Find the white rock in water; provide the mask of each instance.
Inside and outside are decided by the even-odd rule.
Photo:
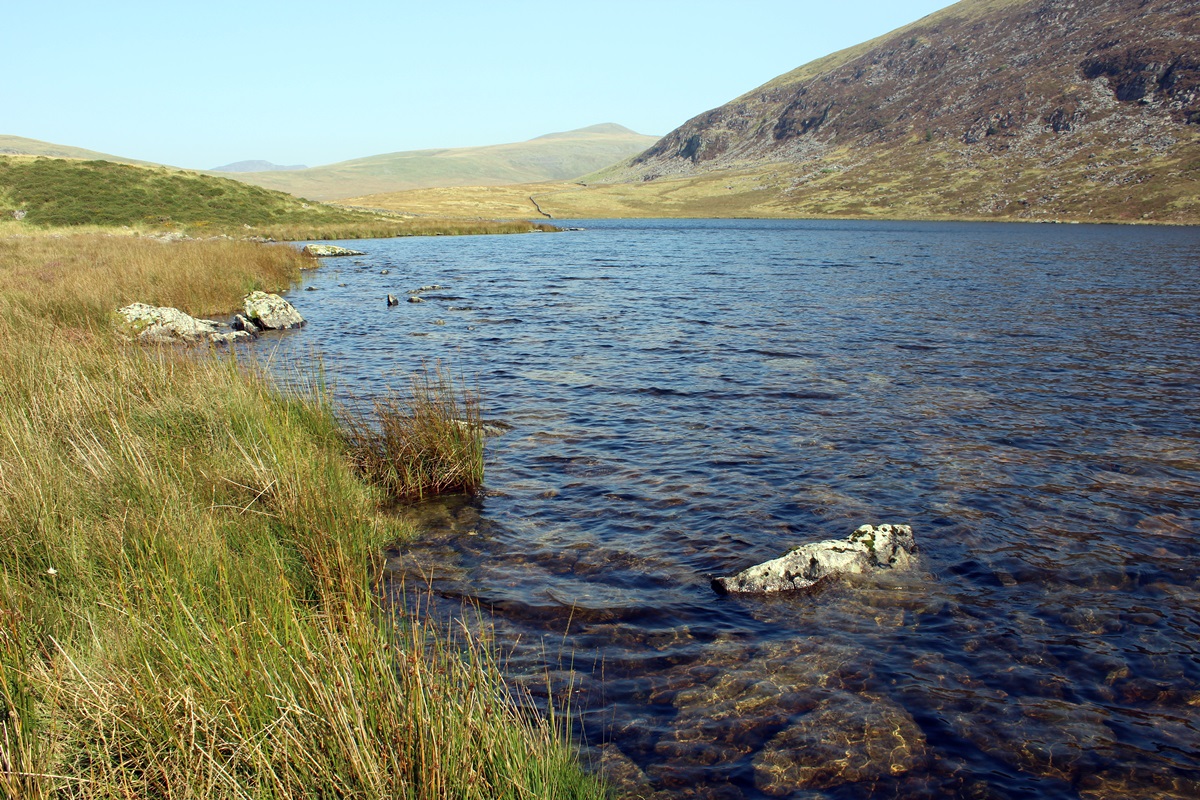
[[[260,328],[270,330],[297,328],[305,325],[305,320],[292,305],[278,295],[255,290],[244,299],[244,313],[247,318]]]
[[[733,576],[714,578],[712,587],[722,593],[768,593],[809,588],[825,577],[841,574],[860,574],[888,570],[908,570],[915,566],[917,546],[910,526],[885,524],[880,526],[862,525],[845,540],[830,540],[803,545],[778,558],[749,568]]]
[[[178,309],[171,307],[157,307],[142,303],[134,303],[119,310],[119,314],[125,319],[125,329],[139,341],[149,343],[192,343],[211,338],[217,334],[219,327],[218,323],[194,318]]]
[[[309,256],[318,257],[348,256],[361,255],[365,255],[364,252],[350,249],[328,244],[307,244],[302,248],[302,252]]]

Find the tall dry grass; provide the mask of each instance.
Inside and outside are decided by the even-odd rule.
[[[220,314],[238,308],[244,295],[253,290],[281,291],[299,278],[300,270],[315,263],[288,245],[266,246],[250,242],[220,240],[167,242],[126,236],[89,235],[65,237],[0,238],[0,308],[18,307],[37,317],[44,317],[52,326],[80,328],[103,321],[107,315],[124,305],[137,301],[180,308],[194,315]]]
[[[199,313],[241,293],[248,279],[267,285],[296,266],[282,247],[247,251],[220,243],[197,246],[59,240],[20,249],[0,241],[0,791],[10,798],[560,798],[600,796],[600,787],[580,772],[553,721],[530,719],[518,711],[483,646],[469,638],[456,642],[419,620],[397,623],[382,614],[376,587],[384,544],[411,534],[379,509],[386,499],[353,470],[349,439],[325,393],[284,394],[238,361],[119,344],[107,329],[107,310],[133,296]],[[214,281],[195,295],[180,273]],[[279,259],[254,273],[230,262]],[[91,285],[75,268],[103,280]]]

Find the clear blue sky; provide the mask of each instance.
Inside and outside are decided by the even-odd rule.
[[[882,34],[951,4],[950,0],[728,0],[607,0],[603,3],[448,0],[418,3],[353,0],[275,2],[212,0],[203,3],[22,0],[8,5],[0,22],[0,132],[190,168],[206,168],[246,159],[313,165],[402,150],[502,143],[612,121],[645,133],[662,135],[692,117],[820,56]]]

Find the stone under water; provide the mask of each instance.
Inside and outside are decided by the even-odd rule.
[[[915,567],[917,547],[910,526],[885,524],[880,526],[862,525],[845,540],[828,540],[799,546],[782,557],[754,566],[732,576],[714,578],[713,588],[722,594],[749,593],[768,593],[809,588],[823,579],[837,574],[860,574],[888,570],[907,570]]]

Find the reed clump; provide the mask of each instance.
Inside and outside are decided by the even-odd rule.
[[[129,295],[160,304],[187,295],[170,277],[192,257],[226,263],[226,246],[200,252],[143,240],[135,259],[112,261],[92,300],[71,269],[87,267],[110,244],[63,239],[22,250],[0,241],[0,793],[9,798],[564,798],[601,796],[599,786],[580,772],[555,723],[521,714],[480,643],[453,640],[421,620],[396,623],[383,615],[377,588],[383,546],[412,533],[380,510],[387,498],[357,475],[350,438],[324,391],[283,393],[242,362],[120,344],[100,309]],[[179,305],[194,314],[242,291],[247,275],[216,268],[200,306]],[[263,248],[277,263],[253,279],[267,285],[295,266],[283,248]],[[37,267],[56,262],[42,281]]]
[[[457,392],[452,377],[440,364],[432,373],[428,370],[412,378],[408,397],[388,397],[375,401],[371,418],[361,414],[347,416],[346,423],[353,461],[364,478],[397,499],[407,500],[451,492],[468,492],[477,489],[483,483],[483,436],[477,395]]]

